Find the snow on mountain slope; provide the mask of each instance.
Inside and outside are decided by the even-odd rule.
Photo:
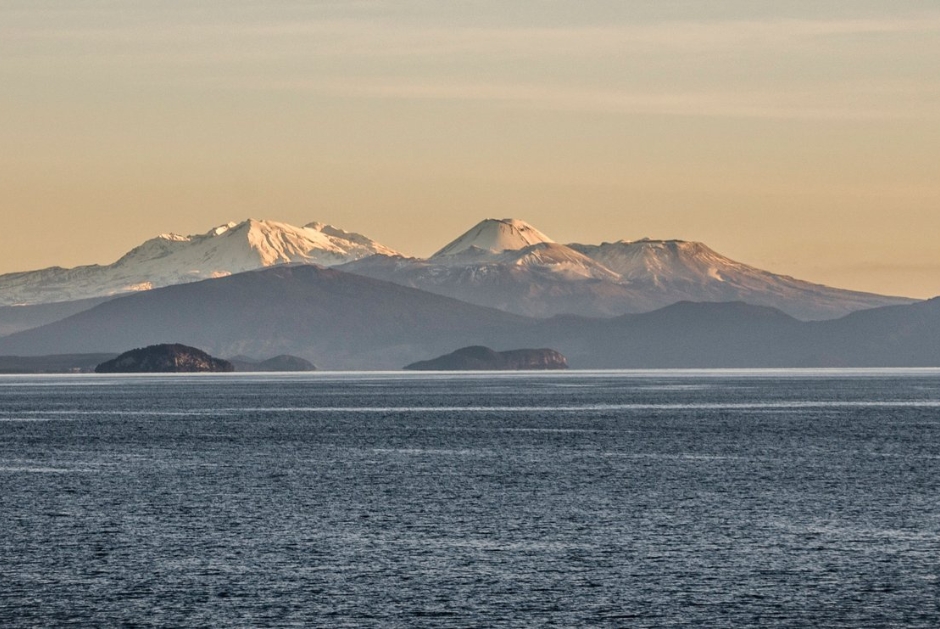
[[[341,265],[344,270],[519,314],[542,317],[560,314],[607,316],[649,311],[681,301],[711,302],[738,301],[777,308],[800,319],[823,319],[839,317],[853,311],[887,305],[910,303],[914,300],[836,289],[768,272],[731,260],[700,243],[672,240],[609,241],[599,245],[559,244],[524,221],[513,219],[485,219],[428,259],[406,258],[364,236],[318,223],[297,227],[278,222],[250,220],[222,225],[204,234],[189,236],[166,234],[147,241],[109,266],[59,267],[0,276],[0,305],[43,304],[106,296],[233,274],[279,264]],[[7,323],[21,325],[21,318]],[[0,311],[0,328],[5,324]]]
[[[720,255],[701,243],[675,240],[657,240],[643,239],[638,241],[619,241],[612,243],[605,242],[600,245],[571,244],[569,247],[598,262],[620,275],[624,281],[639,281],[657,285],[667,281],[686,280],[699,281],[705,277],[722,282],[721,270],[758,271]]]
[[[649,311],[681,301],[710,302],[739,301],[777,308],[800,319],[832,319],[856,310],[910,302],[914,300],[835,289],[764,271],[722,256],[701,243],[672,240],[622,241],[598,245],[558,244],[525,222],[511,219],[485,219],[427,260],[376,256],[342,266],[345,270],[524,315],[541,317],[559,314],[606,316]]]
[[[67,269],[55,267],[34,271],[0,275],[0,305],[35,304],[65,301],[117,294],[229,275],[278,264],[314,264],[333,266],[375,254],[396,255],[394,251],[364,236],[319,223],[298,227],[279,222],[249,219],[240,223],[230,223],[215,228],[204,234],[186,236],[175,234],[164,234],[144,242],[111,265],[90,265]]]
[[[570,280],[593,279],[616,281],[620,279],[618,275],[598,262],[564,245],[554,243],[544,242],[525,247],[517,250],[505,250],[491,257],[489,263],[512,265],[519,267],[536,268],[541,268],[554,274],[561,278]]]
[[[531,256],[524,253],[506,251],[508,260],[500,262],[483,262],[471,264],[441,264],[434,260],[378,255],[335,267],[343,271],[383,280],[472,303],[527,316],[548,317],[559,314],[575,313],[596,316],[612,316],[646,309],[644,296],[617,282],[616,276],[601,266],[568,268],[564,265],[544,265],[532,263]],[[597,270],[600,278],[590,276],[590,270]]]
[[[644,239],[636,241],[621,241],[596,245],[572,244],[568,246],[621,275],[621,283],[642,294],[659,307],[684,300],[705,302],[740,301],[755,305],[770,306],[804,320],[836,318],[857,310],[889,305],[911,303],[915,300],[833,288],[762,270],[727,258],[701,243],[676,240],[657,240]]]
[[[482,222],[442,250],[428,259],[378,255],[342,265],[340,270],[385,280],[513,313],[539,317],[576,312],[604,316],[613,316],[633,311],[630,305],[642,300],[642,296],[620,286],[620,276],[592,259],[564,245],[555,242],[522,221],[489,219]]]
[[[534,244],[545,243],[553,243],[554,241],[527,223],[517,219],[485,219],[433,255],[431,259],[436,259],[462,254],[477,255],[487,253],[496,253],[507,250],[518,250]]]

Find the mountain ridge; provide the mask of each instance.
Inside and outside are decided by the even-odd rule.
[[[84,353],[84,349],[72,353],[67,347],[102,348],[117,354],[133,347],[177,342],[201,348],[217,356],[293,354],[327,368],[393,368],[450,349],[449,344],[463,339],[468,346],[477,335],[488,328],[510,331],[531,324],[527,318],[382,281],[313,265],[283,265],[224,277],[159,288],[115,298],[56,322],[0,338],[0,354],[30,355]]]
[[[0,353],[25,356],[96,352],[108,353],[160,343],[177,342],[205,349],[215,355],[273,355],[291,352],[327,369],[391,369],[467,346],[488,346],[498,351],[521,347],[551,347],[567,357],[571,368],[927,367],[940,367],[940,297],[913,304],[870,309],[827,321],[801,321],[774,308],[737,302],[680,302],[652,312],[624,315],[607,319],[565,316],[542,319],[528,318],[333,269],[311,266],[282,266],[117,297],[72,317],[0,339]]]
[[[381,256],[372,256],[337,266],[344,270],[527,316],[544,317],[565,314],[606,317],[655,310],[679,301],[741,301],[775,307],[804,320],[836,318],[853,311],[886,305],[911,303],[917,300],[833,288],[765,271],[723,256],[701,242],[678,240],[622,240],[595,245],[558,243],[522,221],[485,219],[428,259]]]
[[[220,225],[204,233],[190,236],[168,233],[143,242],[110,265],[91,265],[69,269],[53,267],[36,271],[0,275],[0,330],[10,333],[31,327],[29,311],[2,309],[13,304],[63,304],[36,312],[35,325],[48,322],[58,313],[74,312],[82,305],[65,306],[76,300],[101,298],[240,273],[279,265],[318,264],[525,316],[543,317],[566,314],[607,317],[654,310],[678,301],[742,301],[775,307],[804,320],[835,318],[853,311],[916,300],[833,288],[766,271],[729,259],[699,242],[676,240],[619,240],[598,244],[561,244],[520,219],[483,219],[429,258],[409,258],[365,236],[318,222],[299,227],[275,221],[249,219]]]

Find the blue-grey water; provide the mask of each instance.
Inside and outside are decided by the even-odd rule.
[[[369,374],[15,377],[0,377],[0,626],[170,626],[174,627],[403,626],[885,626],[938,627],[940,619],[940,370],[914,371],[654,372],[474,375]]]

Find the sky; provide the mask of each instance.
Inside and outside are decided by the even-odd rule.
[[[428,255],[485,217],[514,217],[528,221],[559,242],[596,242],[651,237],[702,241],[724,255],[768,270],[845,288],[919,297],[940,296],[940,4],[935,0],[777,0],[570,0],[347,0],[199,0],[0,0],[0,273],[111,261],[160,232],[202,233],[220,224],[252,217],[301,225],[317,220],[362,233],[409,255]]]

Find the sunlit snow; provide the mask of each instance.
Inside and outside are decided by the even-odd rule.
[[[396,255],[395,251],[359,234],[351,233],[320,223],[311,223],[303,227],[272,221],[249,219],[240,223],[231,222],[197,235],[162,234],[141,244],[111,265],[91,265],[66,269],[55,267],[41,270],[0,275],[0,305],[49,303],[130,292],[224,276],[278,264],[316,264],[331,267],[375,254]]]

